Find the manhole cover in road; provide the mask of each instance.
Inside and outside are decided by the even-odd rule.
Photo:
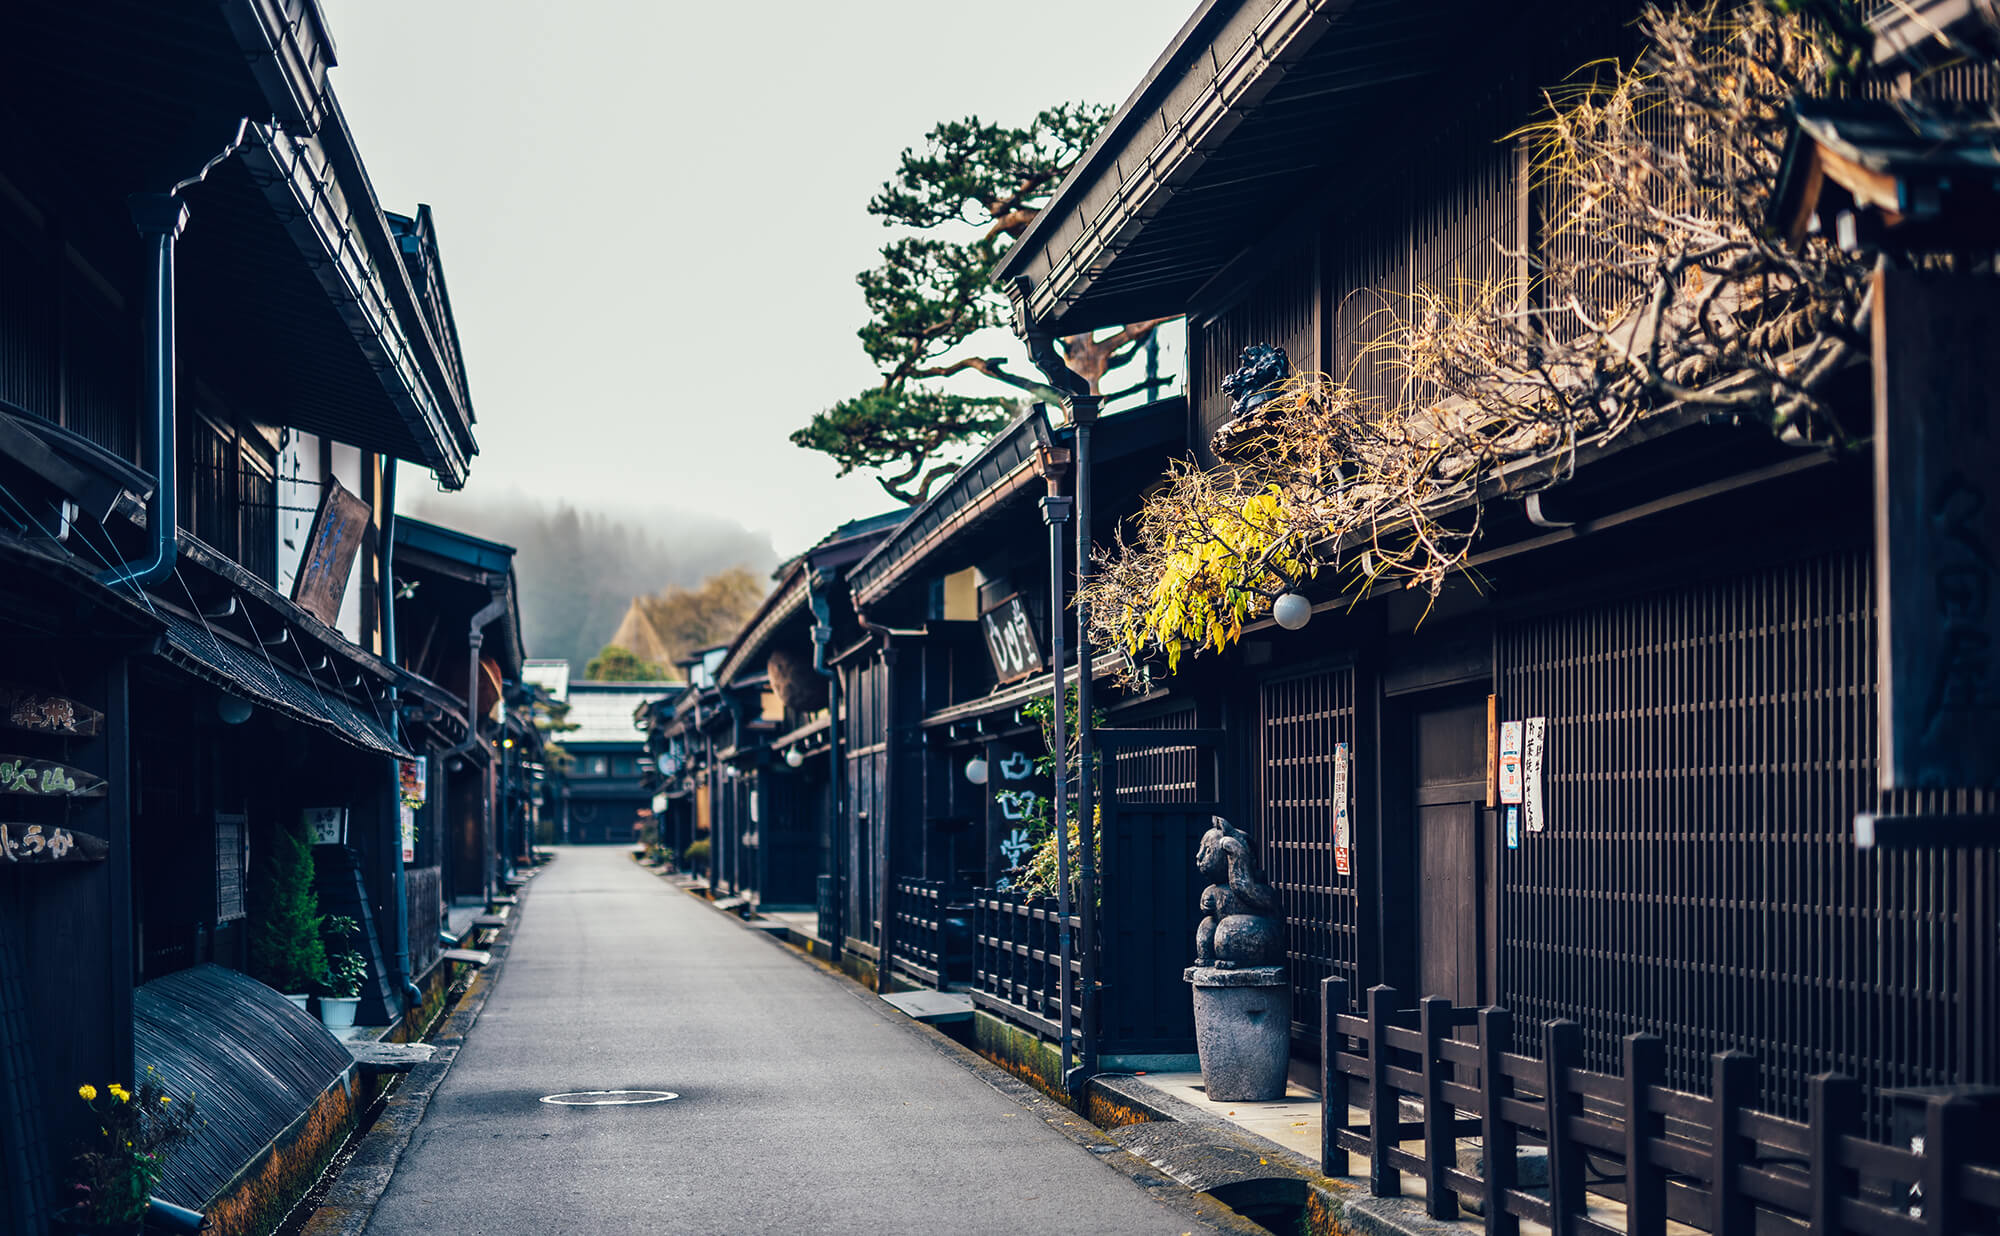
[[[648,1104],[668,1101],[679,1098],[677,1093],[649,1090],[598,1090],[560,1093],[542,1097],[541,1102],[555,1105],[598,1106]]]

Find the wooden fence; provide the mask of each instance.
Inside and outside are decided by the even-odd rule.
[[[1461,1009],[1436,996],[1403,1010],[1393,987],[1371,987],[1365,1010],[1354,1008],[1344,979],[1322,982],[1323,1171],[1346,1176],[1351,1152],[1368,1155],[1371,1193],[1398,1196],[1405,1172],[1422,1177],[1432,1218],[1456,1218],[1461,1195],[1482,1207],[1486,1232],[1515,1236],[1522,1218],[1546,1225],[1557,1236],[1588,1232],[1664,1236],[1669,1217],[1723,1236],[1749,1236],[1776,1217],[1806,1223],[1810,1232],[1916,1236],[2000,1232],[2000,1136],[1964,1098],[1937,1094],[1925,1103],[1920,1148],[1887,1146],[1862,1137],[1862,1093],[1856,1080],[1830,1073],[1811,1078],[1807,1121],[1783,1119],[1751,1108],[1759,1087],[1757,1061],[1741,1051],[1713,1055],[1708,1097],[1666,1088],[1663,1040],[1635,1033],[1622,1040],[1622,1077],[1585,1070],[1580,1025],[1559,1019],[1542,1026],[1540,1060],[1508,1051],[1514,1029],[1504,1008]],[[1518,1149],[1523,1143],[1547,1148],[1547,1188],[1531,1192],[1520,1184]],[[1626,1202],[1622,1227],[1586,1210],[1587,1172],[1599,1173],[1592,1187]],[[1458,1138],[1479,1138],[1478,1170],[1460,1169]],[[1348,1125],[1350,1098],[1368,1111],[1365,1124]],[[1404,1120],[1404,1097],[1421,1102],[1422,1119]]]
[[[1060,917],[1057,899],[1008,891],[982,890],[974,895],[974,985],[971,994],[976,1004],[1032,1029],[1052,1040],[1060,1040]],[[1082,1025],[1082,959],[1073,955],[1070,961],[1072,979],[1070,1024],[1073,1028]],[[1074,912],[1068,917],[1074,941],[1081,924]]]
[[[954,897],[946,882],[908,878],[897,880],[890,903],[895,920],[891,964],[909,976],[937,989],[970,976],[972,958],[966,948],[964,923],[973,915],[970,901]],[[960,925],[955,933],[951,924],[955,918]]]

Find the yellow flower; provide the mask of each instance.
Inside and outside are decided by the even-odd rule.
[[[79,1088],[78,1093],[80,1097],[87,1102],[94,1101],[98,1093],[95,1087],[89,1084],[85,1084]]]
[[[159,1099],[160,1104],[164,1106],[171,1102],[170,1096],[162,1095]]]
[[[115,1083],[108,1086],[109,1093],[121,1104],[129,1101],[131,1096],[129,1091]]]

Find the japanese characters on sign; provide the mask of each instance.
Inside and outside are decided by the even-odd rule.
[[[39,864],[63,862],[101,862],[108,854],[108,844],[100,838],[61,827],[38,824],[0,823],[0,864]]]
[[[0,793],[72,798],[91,798],[104,796],[109,790],[103,780],[87,772],[54,762],[13,755],[0,755]]]
[[[2000,389],[1992,382],[1990,356],[2000,317],[1987,281],[1953,274],[1886,269],[1875,274],[1874,344],[1876,489],[1876,596],[1880,608],[1878,697],[1882,788],[2000,786],[2000,744],[1992,736],[2000,721],[2000,445]]]
[[[1500,727],[1499,758],[1499,782],[1500,800],[1502,804],[1520,805],[1523,800],[1522,748],[1524,727],[1522,721],[1504,721]]]
[[[1341,875],[1351,875],[1351,844],[1348,767],[1349,763],[1349,746],[1345,743],[1336,743],[1333,759],[1334,851],[1335,872]]]
[[[981,616],[981,626],[999,682],[1007,682],[1026,677],[1043,668],[1043,658],[1024,605],[1017,594],[1007,598]]]
[[[1504,808],[1505,814],[1505,824],[1506,846],[1509,850],[1519,849],[1520,840],[1520,819],[1521,807],[1509,805]]]
[[[1531,717],[1525,721],[1522,756],[1522,799],[1527,828],[1532,832],[1542,832],[1545,827],[1543,772],[1545,745],[1546,717]]]
[[[79,702],[60,696],[20,687],[0,685],[0,724],[12,729],[66,736],[93,736],[100,732],[105,714]]]
[[[1047,815],[1049,786],[1047,778],[1038,773],[1033,759],[1024,751],[1014,750],[1003,755],[997,746],[988,751],[990,801],[988,838],[997,848],[1002,872],[1023,866],[1034,847],[1031,835],[1033,827]],[[1010,887],[1010,882],[1004,875],[999,877],[998,888]]]
[[[312,845],[338,845],[346,843],[347,807],[319,807],[303,809],[302,821]]]
[[[368,504],[329,477],[293,586],[291,600],[329,626],[337,623],[341,605],[371,513]]]
[[[400,804],[400,830],[402,862],[406,864],[414,863],[416,858],[415,850],[417,833],[416,810],[407,800]]]

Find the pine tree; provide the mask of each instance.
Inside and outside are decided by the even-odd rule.
[[[251,970],[263,982],[285,993],[303,993],[327,981],[328,961],[321,933],[322,917],[318,908],[312,847],[301,821],[276,829],[271,850],[260,871],[261,907],[251,939]]]

